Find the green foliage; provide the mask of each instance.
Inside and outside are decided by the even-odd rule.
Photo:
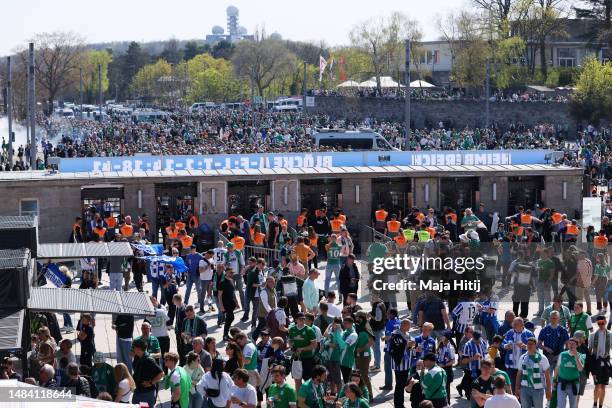
[[[558,86],[559,86],[559,71],[556,69],[551,69],[548,73],[545,83],[546,86],[550,88],[554,88]]]
[[[187,101],[190,103],[201,101],[213,101],[220,102],[237,100],[239,95],[239,80],[235,75],[233,66],[230,61],[220,58],[215,59],[209,54],[199,54],[187,63],[187,70],[190,82],[190,86],[187,95]]]
[[[168,62],[162,59],[160,59],[153,64],[146,65],[139,70],[134,77],[131,86],[132,91],[136,96],[144,98],[158,98],[162,97],[162,93],[164,86],[159,78],[171,76],[172,72],[172,67]]]
[[[106,92],[109,88],[109,81],[108,68],[112,60],[112,56],[108,51],[104,50],[97,51],[93,50],[89,50],[83,54],[83,76],[84,90],[87,95],[87,99],[91,102],[97,98],[93,96],[98,94],[98,65],[101,65],[102,81],[102,92]]]
[[[592,58],[584,62],[584,66],[576,84],[576,89],[571,98],[571,110],[573,115],[580,120],[585,120],[595,124],[599,123],[600,120],[605,119],[609,120],[612,116],[612,63],[601,64],[597,59]]]

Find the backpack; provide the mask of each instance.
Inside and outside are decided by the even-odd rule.
[[[279,329],[280,325],[276,317],[276,313],[279,309],[280,308],[276,308],[271,310],[270,310],[266,316],[266,325],[268,328],[270,332],[270,336],[273,337],[278,336],[280,335],[280,331]]]
[[[407,344],[407,341],[401,333],[395,331],[392,335],[389,341],[389,353],[391,357],[394,361],[396,365],[400,365],[405,353],[406,348]]]
[[[372,316],[370,319],[370,325],[373,331],[379,331],[384,329],[387,322],[386,312],[386,308],[383,302],[378,302],[373,305],[372,312]],[[381,308],[382,320],[378,321],[375,319],[377,308]]]

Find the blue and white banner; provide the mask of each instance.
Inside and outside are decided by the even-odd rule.
[[[59,269],[58,264],[50,263],[43,266],[44,275],[48,282],[51,282],[55,286],[59,288],[63,286],[67,282],[67,278]]]
[[[142,252],[146,256],[150,256],[163,255],[163,244],[148,244],[148,245],[135,242],[132,242],[131,245],[134,250]]]
[[[181,257],[172,257],[165,255],[160,256],[147,256],[143,258],[149,263],[148,274],[149,279],[156,279],[160,277],[164,273],[165,265],[170,263],[173,267],[174,272],[177,277],[188,271],[188,268]]]
[[[61,158],[59,164],[59,172],[111,172],[197,170],[264,169],[372,166],[448,166],[473,165],[543,164],[551,161],[553,150],[459,150],[455,151],[375,151],[341,152],[291,153],[208,155],[190,156],[143,156],[76,158]]]

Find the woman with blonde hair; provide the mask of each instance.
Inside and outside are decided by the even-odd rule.
[[[136,387],[133,377],[131,376],[127,367],[124,363],[118,363],[114,368],[113,373],[115,381],[117,385],[117,393],[114,402],[121,403],[130,403],[132,398],[133,392]]]

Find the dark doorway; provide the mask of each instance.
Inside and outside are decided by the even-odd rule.
[[[411,182],[411,178],[377,178],[372,181],[372,210],[376,211],[381,203],[389,214],[396,214],[400,220],[405,217],[412,206]]]
[[[156,216],[158,233],[165,234],[165,229],[169,224],[171,219],[187,221],[188,211],[194,211],[195,198],[197,195],[197,183],[190,182],[184,183],[164,183],[155,185],[155,193],[157,204],[157,212]],[[159,234],[154,235],[159,239]]]
[[[269,181],[255,180],[257,181],[244,181],[228,182],[228,215],[241,215],[248,220],[256,211],[259,205],[268,208],[268,204],[270,193],[270,185]]]
[[[332,210],[338,207],[341,195],[341,181],[338,179],[324,178],[326,179],[302,180],[300,185],[301,195],[301,206],[309,209],[312,211],[315,209],[325,207],[329,210]]]
[[[509,177],[508,182],[508,215],[515,214],[519,206],[521,206],[526,209],[534,209],[535,204],[541,203],[542,193],[544,189],[544,177],[538,176],[522,176],[520,177]]]
[[[442,208],[446,207],[450,207],[458,211],[466,208],[470,208],[474,209],[474,206],[477,205],[477,196],[479,189],[479,179],[476,177],[458,177],[456,178],[441,178],[440,185],[440,204]]]

